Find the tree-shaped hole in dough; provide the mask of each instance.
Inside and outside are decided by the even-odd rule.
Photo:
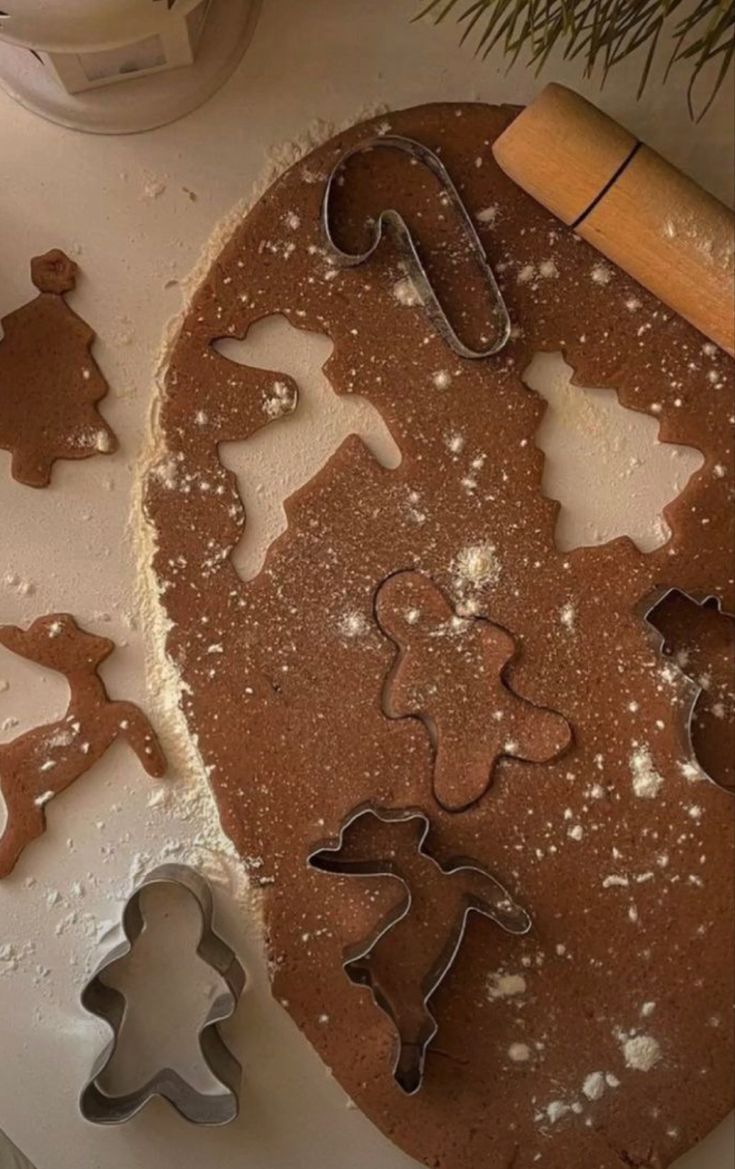
[[[546,457],[542,484],[545,495],[562,503],[554,538],[560,551],[565,552],[581,546],[597,546],[627,534],[642,552],[650,552],[666,544],[672,534],[663,514],[664,508],[684,491],[692,475],[703,466],[704,456],[694,447],[659,441],[659,418],[623,407],[614,389],[580,387],[572,384],[573,370],[559,353],[537,353],[523,375],[524,382],[547,401],[548,407],[535,438]]]

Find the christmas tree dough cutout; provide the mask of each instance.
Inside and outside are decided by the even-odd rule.
[[[399,1087],[409,1095],[418,1091],[422,1084],[427,1050],[439,1028],[429,1006],[430,1000],[449,973],[461,947],[469,917],[473,912],[489,918],[509,934],[524,935],[532,928],[528,914],[492,875],[469,859],[455,858],[440,864],[426,847],[431,823],[423,812],[413,809],[390,810],[366,806],[353,813],[344,826],[337,843],[319,849],[309,857],[310,866],[324,872],[365,877],[388,877],[403,883],[404,893],[367,938],[344,949],[345,972],[353,983],[370,988],[377,1005],[394,1023],[398,1041],[394,1075]]]
[[[480,799],[489,787],[499,758],[508,757],[536,763],[549,762],[562,753],[572,742],[571,726],[560,714],[534,705],[515,693],[502,677],[517,648],[509,632],[484,617],[459,617],[439,589],[419,572],[405,571],[390,576],[377,591],[376,614],[381,628],[399,650],[385,687],[384,709],[389,718],[418,717],[427,728],[434,750],[434,796],[447,811],[461,812]]]
[[[31,277],[40,294],[32,301],[3,318],[0,345],[0,448],[12,452],[11,473],[15,480],[28,486],[41,488],[49,485],[53,463],[59,459],[81,459],[116,450],[116,437],[95,406],[107,393],[108,385],[90,352],[96,333],[67,305],[64,296],[75,288],[78,266],[59,250],[53,250],[31,261]]]
[[[0,627],[0,645],[14,653],[63,675],[68,681],[70,694],[66,715],[59,721],[32,729],[8,743],[0,744],[0,789],[6,805],[7,819],[0,841],[0,879],[9,875],[24,849],[46,830],[45,805],[90,769],[119,737],[127,741],[150,776],[162,777],[167,763],[150,723],[138,707],[126,701],[110,701],[97,669],[115,648],[113,641],[85,632],[69,614],[53,614],[37,619],[27,631],[13,626]]]

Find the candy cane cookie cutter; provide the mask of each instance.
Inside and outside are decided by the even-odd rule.
[[[410,138],[396,135],[370,137],[344,152],[338,159],[328,176],[322,202],[321,219],[328,255],[337,268],[349,268],[364,264],[372,258],[385,234],[390,233],[398,247],[421,302],[438,333],[459,357],[474,360],[488,358],[498,353],[507,343],[511,334],[511,323],[505,302],[471,217],[444,163],[435,152],[423,144]],[[411,232],[401,213],[394,209],[382,210],[372,226],[372,240],[367,250],[357,253],[345,251],[337,244],[334,236],[332,206],[334,188],[350,158],[379,149],[401,151],[426,167],[438,180],[448,201],[453,207],[463,228],[470,253],[484,279],[488,290],[491,310],[496,323],[496,335],[491,344],[483,349],[473,349],[462,341],[453,326],[432,284]]]

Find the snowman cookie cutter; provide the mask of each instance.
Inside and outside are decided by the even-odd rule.
[[[145,876],[126,903],[118,929],[121,936],[106,956],[82,991],[81,1001],[86,1010],[104,1021],[112,1031],[112,1037],[97,1059],[79,1101],[80,1113],[89,1122],[100,1125],[117,1125],[133,1119],[155,1095],[167,1100],[182,1117],[193,1124],[205,1126],[223,1126],[236,1119],[239,1112],[238,1092],[242,1066],[225,1044],[219,1032],[219,1024],[232,1016],[246,982],[246,973],[234,952],[214,930],[214,905],[211,887],[199,873],[186,865],[168,864],[157,868]],[[110,1095],[102,1089],[99,1079],[115,1050],[127,1008],[126,998],[101,980],[106,969],[129,954],[146,926],[140,903],[143,890],[157,885],[174,885],[183,889],[196,901],[201,919],[201,933],[196,953],[222,978],[226,988],[214,1001],[199,1031],[199,1043],[204,1062],[224,1090],[217,1093],[204,1093],[195,1089],[174,1069],[166,1067],[160,1069],[139,1088],[126,1094]]]
[[[342,154],[333,167],[327,179],[321,210],[322,227],[329,257],[338,268],[358,267],[373,257],[385,233],[390,233],[402,254],[406,268],[422,305],[438,333],[457,355],[466,359],[476,360],[495,356],[507,343],[511,334],[511,323],[507,308],[495,276],[468,210],[443,162],[433,150],[414,139],[397,135],[378,135],[362,141]],[[469,253],[480,271],[488,290],[491,309],[496,322],[496,337],[485,349],[473,349],[460,339],[432,284],[411,232],[403,216],[395,209],[383,209],[372,226],[372,240],[366,251],[355,253],[345,251],[337,243],[334,236],[332,216],[332,199],[334,188],[350,158],[379,149],[403,151],[414,161],[422,164],[438,179],[447,201],[457,214],[467,241]]]
[[[680,596],[696,607],[713,609],[718,615],[735,621],[735,613],[723,608],[721,599],[715,594],[708,594],[700,601],[691,593],[677,586],[663,585],[657,588],[638,605],[637,610],[646,625],[648,634],[655,648],[664,659],[672,660],[672,655],[667,649],[667,638],[656,625],[653,619],[656,610],[670,598]],[[693,725],[697,704],[705,688],[677,665],[686,693],[686,703],[681,726],[682,734],[682,745],[689,757],[695,761],[704,778],[715,786],[726,792],[728,788],[711,775],[698,759],[694,743]],[[730,793],[735,799],[735,791]]]

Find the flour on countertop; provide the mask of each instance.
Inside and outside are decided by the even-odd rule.
[[[20,968],[23,964],[35,951],[35,945],[31,942],[26,942],[19,945],[8,943],[0,944],[0,977],[13,973]]]

